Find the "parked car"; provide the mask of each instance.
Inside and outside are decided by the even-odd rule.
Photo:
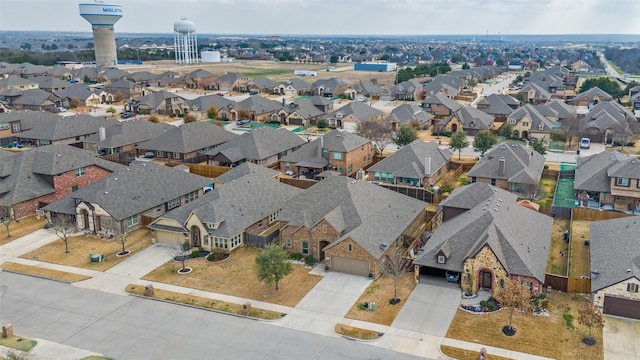
[[[367,98],[363,96],[362,96],[358,98],[358,101],[363,102],[367,101]]]
[[[238,120],[236,121],[236,125],[242,125],[247,124],[251,122],[251,120],[247,119],[243,119],[245,120]]]
[[[155,153],[153,151],[149,151],[145,153],[143,157],[146,158],[153,158],[155,157]]]
[[[446,280],[449,282],[453,282],[457,283],[459,281],[460,275],[458,272],[451,271],[447,271],[445,274]]]
[[[121,119],[127,119],[132,118],[136,116],[136,114],[132,112],[126,112],[121,115]]]
[[[590,147],[590,139],[588,138],[582,138],[580,141],[580,148],[583,149],[589,149]]]
[[[54,113],[61,113],[66,112],[66,108],[64,107],[55,107],[54,109],[53,107],[50,111]]]

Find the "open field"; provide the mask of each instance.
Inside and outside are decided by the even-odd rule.
[[[116,254],[122,251],[122,245],[113,239],[101,238],[87,234],[75,236],[68,239],[69,253],[65,253],[65,243],[61,240],[56,240],[42,247],[21,256],[23,258],[76,267],[99,271],[104,271],[127,259],[127,257],[117,257]],[[142,250],[151,245],[150,230],[145,228],[141,228],[129,234],[125,249],[133,254]],[[104,262],[90,262],[89,253],[96,254],[104,254]]]
[[[509,310],[505,309],[482,315],[478,315],[458,310],[447,333],[446,337],[527,353],[558,359],[603,360],[602,329],[593,329],[593,335],[596,340],[595,346],[588,346],[582,343],[582,338],[588,333],[588,329],[581,325],[577,321],[579,307],[589,300],[576,294],[559,293],[554,291],[549,297],[548,317],[514,312],[512,325],[517,329],[517,333],[511,337],[504,335],[501,330],[509,322]]]
[[[590,247],[583,244],[585,241],[590,239],[590,221],[586,220],[572,220],[571,229],[572,236],[571,237],[570,262],[569,276],[571,277],[590,276]]]
[[[546,272],[552,274],[567,276],[567,263],[568,245],[563,236],[564,232],[569,229],[569,219],[564,219],[556,218],[554,221],[552,231],[552,235],[547,264]]]
[[[171,260],[142,278],[146,280],[167,283],[197,289],[294,307],[319,281],[322,277],[308,274],[309,269],[299,265],[294,265],[294,271],[283,279],[279,284],[279,290],[276,291],[274,286],[268,286],[258,280],[255,265],[255,257],[262,249],[248,247],[242,247],[233,251],[228,259],[218,262],[212,263],[203,258],[189,259],[184,265],[193,269],[189,274],[178,274],[177,270],[181,269],[181,263]]]
[[[345,316],[346,318],[376,323],[384,325],[391,325],[409,296],[415,287],[414,272],[404,272],[398,277],[397,292],[397,296],[402,300],[399,304],[393,305],[389,305],[389,300],[393,298],[394,293],[393,278],[390,274],[385,273],[379,278],[371,283],[348,312]],[[376,311],[365,310],[361,305],[365,302],[376,302]]]
[[[45,218],[41,216],[39,220],[35,215],[33,215],[20,219],[18,222],[12,221],[9,226],[9,230],[11,234],[11,238],[7,236],[6,227],[3,223],[0,227],[0,245],[4,245],[10,241],[14,240],[40,229],[42,229],[46,222]]]

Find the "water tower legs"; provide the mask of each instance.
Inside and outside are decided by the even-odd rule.
[[[114,28],[113,26],[93,26],[93,33],[96,64],[99,66],[112,66],[117,65],[117,55],[115,39]]]

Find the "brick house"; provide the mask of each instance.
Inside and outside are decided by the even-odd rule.
[[[391,254],[397,246],[410,243],[422,235],[426,222],[425,203],[367,182],[340,176],[332,176],[319,182],[287,202],[278,216],[278,220],[281,224],[280,242],[286,250],[312,256],[318,261],[324,261],[329,270],[376,277],[383,272],[383,260],[385,256]]]
[[[553,218],[539,213],[516,203],[516,195],[487,184],[475,183],[454,190],[448,198],[441,203],[442,223],[437,227],[424,247],[424,251],[414,260],[414,264],[419,266],[420,275],[444,277],[446,271],[461,273],[460,280],[462,290],[476,294],[481,289],[490,291],[503,286],[508,279],[514,279],[529,289],[532,295],[538,295],[543,291],[548,253],[551,241]]]
[[[14,153],[0,150],[0,206],[9,206],[13,208],[15,218],[19,218],[33,214],[40,206],[54,202],[99,180],[121,167],[121,165],[97,158],[90,152],[67,145],[52,145]]]
[[[441,93],[436,93],[436,94],[426,99],[422,102],[422,106],[425,110],[434,115],[434,119],[432,121],[432,125],[434,125],[440,120],[452,115],[463,107],[460,103],[447,97]]]
[[[132,119],[119,122],[110,126],[99,128],[98,133],[91,135],[84,140],[84,148],[102,155],[114,154],[126,152],[135,152],[139,144],[145,141],[152,139],[165,133],[176,127],[166,123],[154,123],[141,119]]]
[[[191,89],[210,89],[214,87],[213,84],[217,77],[212,73],[208,71],[202,69],[198,69],[188,74],[186,78],[187,87]]]
[[[234,109],[236,112],[245,111],[251,114],[251,120],[268,123],[269,122],[280,122],[280,117],[277,112],[283,108],[282,103],[277,101],[268,99],[260,95],[252,95],[245,99],[237,103]]]

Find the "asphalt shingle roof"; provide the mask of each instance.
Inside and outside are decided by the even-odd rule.
[[[35,123],[31,129],[22,133],[20,138],[56,141],[74,138],[81,136],[90,135],[98,132],[101,125],[106,127],[118,123],[117,119],[102,117],[96,117],[89,115],[76,115],[63,117],[52,114],[53,116],[48,117],[42,121]]]
[[[263,127],[255,128],[251,132],[243,134],[222,145],[207,152],[206,155],[211,156],[222,154],[229,160],[234,162],[246,159],[255,161],[262,160],[299,146],[306,142],[296,134],[286,129],[276,129],[266,126]]]
[[[247,110],[256,115],[274,112],[282,109],[282,104],[277,101],[268,99],[262,96],[256,94],[249,97],[237,103],[237,110]]]
[[[348,104],[347,104],[334,112],[331,116],[336,116],[334,115],[340,114],[344,117],[351,115],[360,121],[367,121],[375,119],[375,118],[380,116],[384,113],[377,109],[362,102],[358,101],[354,101]]]
[[[242,177],[249,175],[266,179],[273,179],[280,175],[280,172],[266,167],[249,162],[245,162],[245,163],[233,168],[227,172],[215,178],[214,181],[217,183],[228,183]]]
[[[491,178],[507,180],[507,182],[525,184],[538,184],[540,178],[543,170],[545,157],[534,150],[520,145],[506,142],[497,145],[480,159],[468,173],[469,177]],[[499,167],[501,158],[505,158],[505,165],[504,174],[500,176]]]
[[[574,189],[581,191],[610,192],[610,179],[607,171],[614,166],[632,158],[631,156],[615,151],[606,151],[600,153],[588,156],[578,157],[577,164],[575,172]]]
[[[590,222],[590,260],[591,274],[582,274],[591,277],[591,291],[594,292],[634,277],[640,281],[640,235],[640,217],[632,216],[630,217]]]
[[[417,104],[403,104],[394,108],[386,119],[389,121],[396,121],[399,123],[407,123],[413,120],[418,120],[422,124],[427,123],[433,119],[434,115],[426,111]]]
[[[174,128],[174,126],[164,123],[154,123],[140,119],[118,122],[105,128],[106,139],[100,141],[98,133],[92,135],[84,141],[90,143],[95,143],[96,147],[105,148],[113,148],[133,144],[152,139]]]
[[[138,145],[139,149],[170,152],[175,152],[184,154],[221,145],[239,136],[230,132],[217,125],[206,122],[191,122],[169,130],[158,136]]]
[[[447,164],[452,155],[451,151],[447,149],[440,149],[437,143],[433,142],[425,142],[417,140],[402,148],[369,168],[367,172],[380,172],[393,173],[395,177],[403,177],[417,179],[421,179],[426,176],[430,177],[441,168]],[[426,156],[430,156],[430,170],[428,168]]]

